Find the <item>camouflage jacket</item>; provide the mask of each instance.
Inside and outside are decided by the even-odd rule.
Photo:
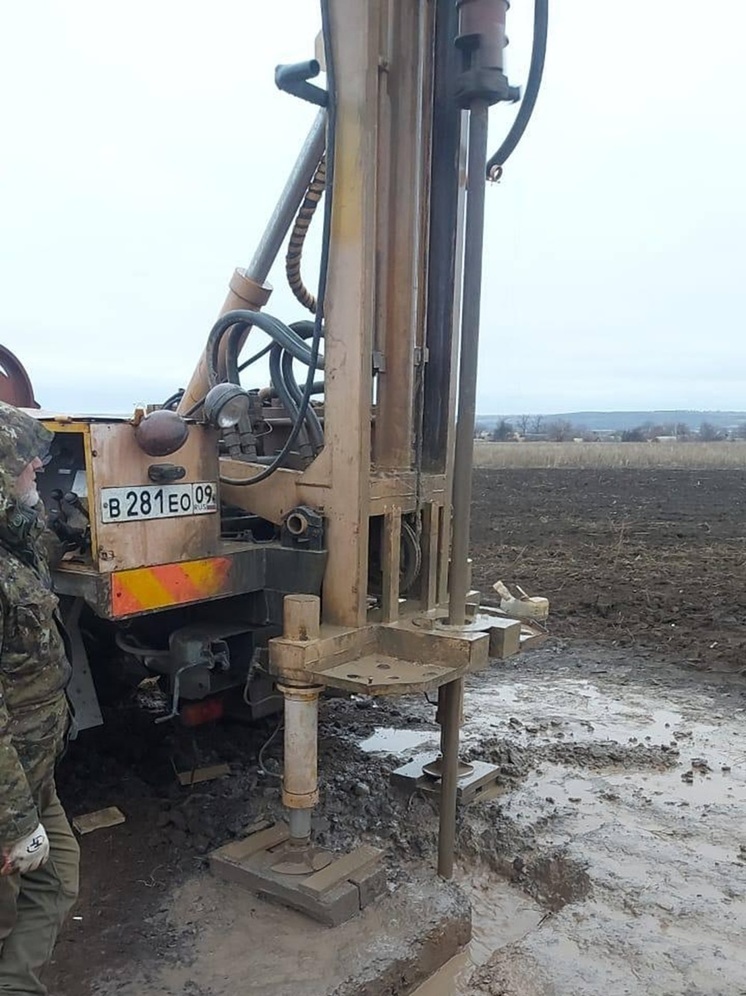
[[[30,416],[0,402],[0,847],[12,843],[34,830],[38,822],[35,800],[41,786],[52,778],[56,761],[63,748],[68,724],[68,709],[65,692],[70,672],[57,605],[41,543],[43,524],[37,512],[19,504],[12,493],[16,477],[31,460],[46,453],[52,436]]]

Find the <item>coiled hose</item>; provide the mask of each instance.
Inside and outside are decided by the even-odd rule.
[[[307,365],[313,364],[315,370],[324,367],[324,356],[314,355],[301,337],[281,321],[266,313],[240,309],[226,313],[215,323],[209,335],[206,348],[207,369],[210,386],[217,384],[221,379],[218,367],[219,346],[224,336],[229,335],[226,362],[230,360],[231,366],[227,371],[228,380],[238,384],[237,351],[236,346],[247,326],[255,326],[263,331],[296,358]]]
[[[296,406],[299,410],[302,399],[302,392],[293,372],[293,356],[288,350],[282,350],[280,357],[280,368],[279,373],[286,389],[292,397]],[[323,449],[324,443],[324,432],[318,416],[315,410],[309,405],[306,415],[307,430],[315,455]],[[303,339],[311,339],[314,334],[314,323],[309,321],[292,323],[290,328]],[[316,381],[313,385],[312,394],[322,394],[324,390],[324,381]]]
[[[303,249],[308,230],[326,186],[326,158],[324,154],[321,159],[307,190],[305,197],[298,211],[289,240],[285,263],[287,280],[290,288],[296,298],[303,307],[315,314],[317,307],[316,297],[305,287],[301,274],[301,266]]]

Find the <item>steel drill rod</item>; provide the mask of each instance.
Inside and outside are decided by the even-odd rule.
[[[475,101],[470,108],[468,154],[468,189],[464,247],[464,268],[457,420],[453,480],[453,516],[451,560],[449,582],[449,624],[458,626],[466,623],[466,599],[469,581],[468,561],[472,490],[473,453],[482,277],[485,197],[485,176],[488,129],[488,104],[484,101]]]
[[[464,682],[462,678],[440,687],[438,709],[441,727],[441,747],[442,755],[439,826],[438,859],[438,875],[448,881],[453,875],[455,843],[459,752],[459,739],[462,701]]]
[[[288,810],[288,818],[290,839],[295,842],[309,840],[312,830],[312,810],[310,809],[292,809]]]
[[[257,248],[245,272],[246,276],[261,285],[266,280],[306,193],[309,184],[324,152],[326,137],[326,111],[322,109],[318,114],[306,139]]]

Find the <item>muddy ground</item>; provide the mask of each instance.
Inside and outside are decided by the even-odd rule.
[[[474,909],[475,941],[422,991],[423,996],[593,996],[597,993],[675,996],[735,996],[746,991],[746,963],[740,934],[746,918],[745,749],[746,680],[741,675],[744,552],[737,476],[730,473],[590,474],[584,471],[479,472],[475,492],[475,576],[483,586],[499,577],[551,598],[555,637],[540,648],[470,679],[465,708],[464,754],[499,764],[502,796],[459,812],[459,877]],[[83,893],[46,977],[53,996],[177,996],[219,996],[252,991],[251,901],[217,889],[206,868],[206,853],[241,833],[257,819],[278,816],[279,735],[264,750],[264,773],[258,769],[258,752],[277,726],[272,718],[253,728],[234,723],[192,731],[157,726],[131,704],[107,714],[107,726],[73,744],[60,772],[60,793],[71,815],[116,804],[126,813],[126,824],[83,837]],[[386,848],[392,890],[407,888],[434,863],[438,816],[428,798],[396,793],[387,783],[391,770],[435,743],[434,709],[424,698],[383,701],[328,699],[321,710],[321,800],[315,829],[321,842],[337,848],[368,840]],[[191,788],[178,786],[174,770],[227,761],[229,776]],[[243,940],[227,963],[215,941],[233,926]]]

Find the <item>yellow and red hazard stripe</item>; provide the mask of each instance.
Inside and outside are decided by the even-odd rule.
[[[119,617],[184,604],[192,603],[230,593],[231,558],[220,557],[133,569],[114,573],[111,579],[111,598],[112,616]]]

